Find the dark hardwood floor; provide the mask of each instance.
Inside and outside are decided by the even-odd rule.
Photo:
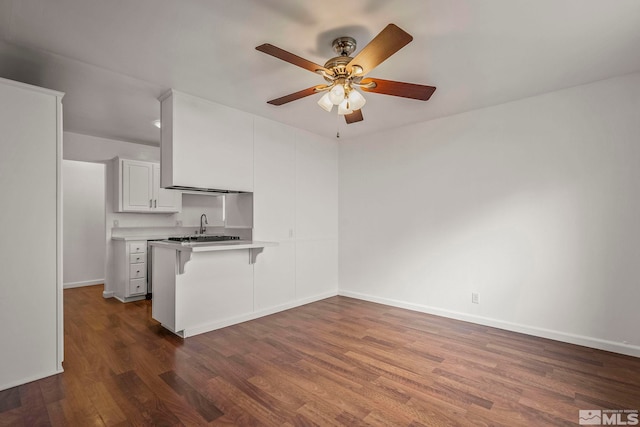
[[[335,297],[246,323],[183,340],[165,331],[151,316],[150,301],[125,304],[101,297],[102,285],[65,290],[65,373],[0,392],[0,426],[22,426],[59,425],[80,426],[107,425],[378,425],[427,426],[450,425],[511,426],[578,425],[578,409],[640,409],[640,359],[547,340],[342,297]]]

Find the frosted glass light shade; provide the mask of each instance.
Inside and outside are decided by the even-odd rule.
[[[331,89],[329,93],[329,97],[331,101],[334,105],[338,105],[343,101],[345,97],[345,93],[344,88],[341,84],[337,84]]]
[[[349,101],[349,108],[352,110],[358,110],[362,108],[365,104],[366,103],[366,99],[359,92],[354,89],[349,93],[348,99]]]
[[[319,99],[318,104],[323,109],[328,112],[332,112],[331,111],[334,105],[330,98],[330,94],[331,93],[327,92]]]
[[[344,99],[344,101],[343,102],[339,104],[338,110],[338,114],[340,115],[344,115],[351,114],[353,111],[350,107],[348,99]]]

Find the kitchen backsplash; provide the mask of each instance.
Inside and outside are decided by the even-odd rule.
[[[161,238],[165,236],[183,236],[195,234],[199,226],[191,226],[187,227],[117,227],[111,228],[111,237],[125,237],[138,236],[145,237],[150,239],[155,238]],[[252,236],[252,230],[245,228],[228,228],[217,226],[206,226],[206,234],[211,235],[229,235],[238,236],[243,240],[251,240]]]

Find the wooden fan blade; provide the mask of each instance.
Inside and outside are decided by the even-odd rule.
[[[327,88],[327,85],[320,85],[312,87],[278,98],[266,102],[269,104],[279,106],[289,102],[297,100],[317,93]]]
[[[264,44],[256,47],[257,50],[272,56],[315,73],[319,70],[323,70],[329,74],[333,74],[331,72],[322,66],[313,62],[300,57],[270,44]]]
[[[363,120],[362,110],[354,110],[351,114],[345,115],[344,115],[346,123],[349,124],[361,121]]]
[[[372,78],[366,78],[361,81],[360,84],[365,85],[372,82],[376,84],[374,87],[368,88],[365,86],[360,87],[363,91],[383,94],[414,99],[418,100],[427,101],[435,91],[437,87],[408,83]]]
[[[347,67],[348,71],[351,72],[354,65],[357,65],[363,69],[358,75],[364,75],[368,73],[377,66],[395,53],[407,44],[413,40],[413,37],[400,28],[393,24],[389,24],[367,45],[351,60]]]

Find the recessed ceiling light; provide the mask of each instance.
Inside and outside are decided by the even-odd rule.
[[[158,119],[157,119],[152,122],[155,127],[160,128],[161,128],[161,121]]]

